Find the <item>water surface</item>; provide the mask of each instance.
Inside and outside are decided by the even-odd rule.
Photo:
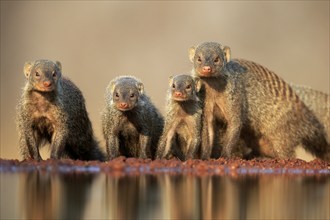
[[[59,173],[39,171],[32,172],[18,172],[14,173],[0,172],[1,200],[1,219],[151,219],[224,219],[229,218],[242,219],[255,218],[266,219],[272,218],[283,219],[329,219],[330,196],[330,175],[317,176],[277,175],[271,175],[211,176],[177,175],[169,174],[145,175],[116,175],[100,173]]]

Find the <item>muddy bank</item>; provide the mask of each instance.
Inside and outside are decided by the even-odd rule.
[[[119,157],[108,162],[69,160],[70,159],[57,160],[50,159],[42,161],[25,161],[0,159],[0,172],[28,172],[32,171],[59,172],[90,172],[97,173],[101,172],[116,175],[128,175],[151,174],[163,173],[178,174],[207,175],[254,175],[258,174],[285,175],[330,175],[330,163],[318,159],[308,162],[298,159],[290,159],[286,160],[280,159],[255,159],[251,160],[235,159],[226,159],[222,158],[215,160],[190,160],[183,162],[177,159],[165,160],[156,160],[132,158]]]

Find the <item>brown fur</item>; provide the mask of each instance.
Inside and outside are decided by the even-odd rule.
[[[290,84],[291,87],[298,96],[305,104],[315,115],[317,118],[321,123],[323,125],[327,135],[327,140],[329,144],[330,142],[330,98],[329,94],[310,88],[310,87],[292,84]]]
[[[109,160],[121,155],[129,157],[153,158],[155,154],[159,138],[163,128],[163,118],[144,91],[144,84],[134,77],[130,76],[121,76],[112,80],[106,90],[106,106],[102,114],[102,120],[103,134],[106,141],[106,146],[108,158]]]
[[[325,138],[325,132],[323,127],[315,116],[305,105],[293,91],[291,87],[283,80],[273,72],[258,64],[251,61],[241,60],[230,60],[230,51],[229,47],[224,47],[217,43],[207,42],[190,49],[190,59],[194,64],[193,75],[200,77],[203,82],[205,95],[202,142],[202,159],[208,159],[214,146],[215,137],[219,135],[219,131],[215,129],[215,125],[224,123],[226,127],[225,135],[223,133],[223,154],[228,157],[232,157],[236,150],[239,139],[242,138],[253,148],[261,153],[261,155],[272,157],[287,158],[294,157],[295,147],[300,144],[316,156],[323,159],[330,160],[330,148]],[[261,148],[261,143],[266,148]]]
[[[178,75],[170,78],[169,87],[167,95],[166,113],[164,130],[162,136],[161,136],[157,153],[157,158],[168,158],[172,155],[178,157],[182,160],[197,158],[197,155],[200,144],[202,107],[201,103],[198,97],[198,93],[200,89],[200,83],[199,79],[195,79],[191,76],[187,75]]]
[[[90,160],[104,160],[104,156],[97,143],[94,137],[92,126],[87,113],[85,105],[85,101],[81,92],[69,79],[62,77],[61,66],[60,62],[54,62],[47,60],[38,60],[34,62],[27,62],[24,67],[24,71],[27,81],[20,101],[17,107],[17,123],[19,135],[19,143],[21,152],[24,159],[33,159],[42,160],[38,149],[48,142],[51,148],[51,158],[56,159],[64,157],[69,157],[73,159]]]

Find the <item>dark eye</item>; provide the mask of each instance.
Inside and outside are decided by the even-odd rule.
[[[220,62],[218,61],[220,60],[218,56],[214,61],[215,63]]]
[[[40,73],[36,71],[35,74],[35,76],[39,77],[40,75]]]
[[[117,91],[115,94],[115,97],[119,97],[119,95]]]
[[[201,59],[201,57],[198,57],[197,61],[199,62],[203,61]]]
[[[172,88],[175,88],[175,84],[172,84]]]
[[[187,89],[191,89],[191,85],[187,85],[186,88]]]
[[[56,71],[53,71],[52,74],[53,77],[56,77],[57,75]]]
[[[135,96],[135,94],[133,92],[130,96],[130,98],[134,98]]]

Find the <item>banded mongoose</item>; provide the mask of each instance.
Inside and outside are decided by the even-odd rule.
[[[48,142],[51,149],[50,158],[54,159],[65,158],[84,160],[97,160],[104,161],[105,157],[94,137],[91,123],[86,110],[84,97],[81,92],[74,83],[67,78],[62,76],[62,70],[61,63],[57,61],[55,62],[48,60],[39,60],[32,62],[26,62],[24,66],[24,73],[27,79],[21,98],[17,107],[17,124],[19,135],[19,145],[23,159],[29,159],[42,160],[38,149]]]
[[[155,155],[159,139],[162,132],[164,122],[160,113],[151,101],[144,91],[144,86],[142,82],[133,76],[119,76],[110,82],[106,90],[106,106],[102,114],[102,120],[103,134],[106,141],[106,147],[108,158],[109,160],[121,155],[128,157],[153,158]]]
[[[192,74],[201,78],[205,95],[202,126],[207,129],[203,129],[201,149],[202,149],[202,159],[209,159],[212,150],[214,137],[218,135],[220,131],[214,130],[214,124],[221,122],[225,122],[226,126],[226,131],[223,137],[224,156],[231,157],[237,146],[237,143],[240,137],[249,142],[248,146],[260,152],[261,155],[272,157],[286,158],[295,157],[295,147],[300,144],[314,155],[322,159],[330,161],[330,147],[326,140],[324,129],[316,117],[297,96],[289,85],[273,72],[254,62],[240,59],[231,61],[230,47],[224,47],[218,43],[212,42],[206,42],[195,47],[191,47],[189,51],[189,56],[194,66]]]
[[[327,138],[328,143],[330,143],[330,98],[329,94],[316,90],[306,86],[298,85],[294,84],[290,84],[291,87],[298,96],[305,104],[315,115],[324,127],[326,132]]]
[[[202,104],[199,99],[197,93],[199,92],[201,84],[199,78],[195,79],[189,75],[178,75],[170,77],[169,88],[167,92],[165,124],[163,133],[160,139],[157,154],[157,158],[168,158],[171,156],[175,156],[182,160],[192,159],[197,158],[201,137],[201,128]]]

